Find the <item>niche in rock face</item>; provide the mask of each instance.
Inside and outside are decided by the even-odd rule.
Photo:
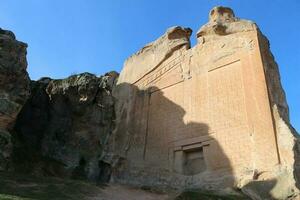
[[[200,173],[206,170],[206,164],[204,158],[203,148],[201,147],[199,148],[193,149],[185,151],[184,152],[184,157],[183,170],[183,174],[188,175],[192,175]]]
[[[186,175],[193,175],[201,173],[205,171],[206,171],[207,167],[205,160],[205,155],[203,150],[203,146],[199,146],[195,148],[183,148],[174,152],[174,170],[179,173]]]

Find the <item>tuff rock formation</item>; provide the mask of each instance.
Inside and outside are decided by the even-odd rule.
[[[110,176],[110,167],[106,163],[101,161],[107,140],[114,126],[114,102],[112,98],[111,91],[115,80],[118,75],[116,72],[110,72],[103,76],[97,78],[94,74],[85,73],[71,76],[65,79],[59,80],[53,80],[46,78],[31,82],[31,89],[32,93],[19,115],[14,130],[16,133],[16,142],[14,156],[15,166],[18,171],[28,172],[41,175],[50,175],[80,179],[86,179],[99,182],[108,181]]]
[[[27,44],[17,41],[14,34],[10,31],[0,29],[0,171],[8,168],[8,164],[11,156],[12,149],[11,134],[10,132],[13,126],[17,116],[22,107],[26,101],[30,93],[29,86],[30,81],[26,69],[27,68],[26,53]]]
[[[177,199],[189,198],[189,194],[205,194],[214,193],[220,198],[229,194],[242,199],[241,191],[252,199],[299,199],[299,136],[289,122],[289,110],[281,83],[278,67],[270,51],[269,42],[254,22],[237,18],[229,7],[214,7],[209,14],[209,22],[200,28],[196,35],[198,43],[192,48],[190,44],[191,29],[177,26],[168,29],[164,35],[150,43],[126,60],[120,76],[114,71],[99,77],[89,73],[85,73],[58,80],[46,78],[30,82],[26,70],[26,44],[16,40],[12,32],[0,29],[0,170],[8,169],[30,174],[89,180],[100,183],[107,182],[131,185],[152,190],[174,190],[185,191]]]
[[[186,189],[200,188],[204,190],[225,190],[229,188],[237,188],[253,199],[295,199],[299,196],[298,181],[299,156],[298,135],[289,122],[288,106],[280,81],[279,70],[270,51],[268,41],[254,22],[237,18],[229,7],[215,7],[210,11],[208,23],[201,27],[197,33],[198,44],[190,49],[189,37],[191,33],[191,29],[179,27],[168,29],[164,35],[140,50],[126,61],[117,84],[113,91],[116,101],[116,128],[111,139],[111,151],[120,156],[113,172],[113,181],[121,183],[151,187]]]

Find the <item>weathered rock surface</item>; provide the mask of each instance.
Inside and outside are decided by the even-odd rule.
[[[207,38],[208,40],[208,36],[212,36],[223,35],[223,36],[236,33],[243,32],[253,31],[257,29],[258,28],[255,23],[249,20],[240,19],[236,17],[232,9],[227,7],[215,7],[210,11],[209,16],[209,22],[201,27],[198,31],[197,34],[197,38],[202,42],[203,37]]]
[[[237,18],[229,7],[216,7],[211,10],[208,23],[201,27],[197,33],[198,44],[191,49],[189,44],[190,29],[179,27],[175,43],[168,39],[169,29],[164,35],[129,58],[125,63],[113,93],[116,98],[116,128],[111,139],[111,151],[120,156],[120,162],[115,167],[113,177],[115,182],[152,187],[161,187],[215,189],[238,188],[253,199],[295,199],[299,194],[298,184],[299,168],[299,136],[289,123],[288,105],[280,81],[279,70],[270,51],[268,41],[254,22]],[[173,44],[185,44],[175,49]],[[169,51],[157,51],[161,49],[169,49]]]
[[[7,169],[12,149],[11,136],[10,131],[13,125],[20,110],[29,96],[29,84],[30,80],[26,70],[27,66],[26,56],[26,52],[27,44],[17,41],[14,34],[10,31],[0,29],[0,170]]]
[[[108,181],[110,176],[110,167],[105,163],[100,161],[107,141],[114,126],[114,102],[111,93],[111,91],[118,74],[114,72],[112,72],[100,77],[87,73],[71,76],[65,79],[59,80],[52,80],[48,78],[44,78],[40,80],[31,82],[31,96],[20,113],[14,129],[16,133],[16,144],[14,154],[15,165],[18,170],[41,174],[87,179],[95,181]]]
[[[71,76],[65,79],[55,80],[45,78],[30,82],[26,70],[26,44],[17,41],[12,32],[0,29],[0,170],[7,169],[9,161],[13,159],[11,170],[39,175],[58,176],[65,178],[86,179],[100,183],[111,182],[131,185],[148,190],[175,191],[184,192],[173,199],[199,198],[222,198],[245,199],[236,189],[253,199],[299,199],[300,152],[299,137],[289,121],[289,110],[281,83],[278,67],[270,51],[269,42],[254,22],[237,18],[229,7],[215,7],[210,11],[209,22],[200,28],[196,35],[198,42],[194,47],[190,46],[191,29],[177,26],[168,29],[164,35],[146,46],[125,61],[120,77],[115,71],[100,77],[87,73]],[[103,191],[103,198],[134,199],[136,195],[149,195],[138,190],[126,196],[127,190],[120,187],[111,187]],[[164,198],[168,195],[150,195],[149,198]],[[122,191],[121,195],[110,196],[110,192]]]
[[[119,79],[119,83],[126,81],[128,83],[132,83],[140,79],[148,73],[152,71],[160,64],[172,55],[176,50],[181,49],[186,49],[190,48],[190,42],[189,38],[192,32],[192,30],[188,28],[178,27],[180,26],[176,26],[168,29],[164,35],[159,38],[159,39],[148,44],[139,51],[127,59],[124,64],[123,73],[121,73]]]

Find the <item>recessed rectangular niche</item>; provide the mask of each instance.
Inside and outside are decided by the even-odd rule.
[[[174,153],[174,170],[179,173],[186,175],[193,175],[198,174],[204,172],[207,168],[205,161],[205,157],[203,150],[203,146],[197,145],[199,147],[193,148],[184,147],[180,149],[182,150],[176,150]],[[191,145],[191,147],[193,146],[195,145]]]
[[[206,170],[206,166],[204,158],[203,149],[203,147],[200,147],[200,148],[184,151],[185,156],[185,160],[183,164],[183,173],[186,175],[192,175],[200,173]]]

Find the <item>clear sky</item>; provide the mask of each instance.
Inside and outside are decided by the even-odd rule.
[[[162,35],[167,28],[175,25],[179,25],[192,28],[195,34],[199,27],[207,22],[209,9],[217,5],[231,6],[238,17],[253,20],[258,24],[264,34],[269,38],[272,51],[280,68],[282,82],[287,95],[292,123],[300,132],[300,15],[300,0],[225,0],[221,1],[213,0],[90,0],[0,0],[0,27],[14,32],[19,40],[28,43],[28,69],[31,79],[37,79],[44,76],[55,78],[62,78],[73,74],[87,71],[99,75],[112,70],[120,71],[125,59],[144,45]],[[193,34],[191,43],[195,43],[195,35]]]

